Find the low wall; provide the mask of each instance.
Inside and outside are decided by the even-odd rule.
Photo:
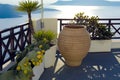
[[[57,22],[57,18],[44,18],[43,21],[43,26],[44,24],[43,30],[50,30],[56,33],[56,35],[58,30],[57,26],[58,28],[57,24],[58,26]],[[41,29],[42,29],[41,26],[41,19],[37,19],[35,20],[34,18],[33,22],[34,30],[37,31]]]
[[[120,48],[120,39],[114,39],[116,40],[112,40],[112,48]]]

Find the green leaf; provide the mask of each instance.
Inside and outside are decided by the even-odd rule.
[[[14,70],[10,70],[8,71],[7,71],[1,74],[0,76],[0,80],[15,80],[15,77],[16,75]]]

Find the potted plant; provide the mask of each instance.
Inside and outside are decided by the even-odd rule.
[[[94,16],[90,17],[86,15],[83,13],[77,13],[74,18],[75,20],[73,21],[77,24],[82,24],[86,25],[86,28],[90,34],[91,38],[91,44],[89,52],[107,52],[111,51],[111,39],[112,35],[111,31],[107,29],[107,26],[98,22],[99,17],[98,16]]]
[[[18,52],[20,53],[16,56],[16,64],[11,67],[8,71],[4,72],[0,75],[0,79],[3,80],[39,80],[39,78],[43,71],[44,67],[44,66],[41,65],[43,61],[43,56],[45,51],[44,48],[36,46],[36,44],[33,44],[29,46],[25,48],[26,49],[22,52]],[[40,74],[36,74],[35,68],[37,68],[37,70],[41,70],[36,72]],[[40,46],[42,46],[41,44]]]
[[[43,61],[44,59],[44,67],[47,68],[53,66],[54,66],[54,64],[56,57],[56,35],[53,31],[47,30],[49,31],[42,30],[40,30],[36,32],[35,33],[33,36],[35,40],[36,43],[37,41],[37,45],[39,43],[43,45],[44,46],[46,46],[44,58]]]
[[[47,31],[41,30],[37,32],[36,31],[34,35],[33,34],[34,40],[31,45],[27,46],[24,51],[20,52],[19,51],[16,57],[16,64],[11,67],[8,71],[4,72],[0,75],[0,79],[7,80],[8,80],[8,78],[5,78],[5,76],[9,76],[9,80],[14,80],[12,79],[19,80],[39,80],[39,78],[43,72],[45,67],[46,68],[53,66],[56,58],[55,59],[56,53],[56,47],[54,41],[55,37],[56,39],[56,34],[54,32],[50,31]]]

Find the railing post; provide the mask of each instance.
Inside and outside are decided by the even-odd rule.
[[[110,25],[111,27],[111,19],[109,19],[108,25],[108,29],[109,33],[111,29]]]
[[[62,19],[60,19],[60,32],[62,29]]]
[[[0,33],[0,70],[2,70],[3,61],[2,54],[2,41],[1,30]]]
[[[20,50],[23,51],[24,49],[24,48],[23,44],[24,46],[23,42],[24,44],[23,39],[24,41],[23,37],[24,31],[23,30],[23,26],[20,26],[20,31],[21,39],[20,37],[21,41],[20,39],[21,43],[20,46],[21,46]]]
[[[11,61],[14,61],[15,52],[14,51],[14,29],[10,29],[10,38],[11,42],[10,40],[11,46],[10,54],[11,58]]]

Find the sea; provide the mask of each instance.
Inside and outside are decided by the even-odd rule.
[[[44,14],[43,13],[44,17],[42,18],[70,18],[72,19],[76,13],[83,12],[87,15],[92,16],[99,16],[99,18],[120,18],[120,6],[82,6],[76,5],[78,6],[72,5],[61,5],[63,6],[59,5],[50,5],[46,7],[53,9],[56,9],[56,11],[50,10],[52,11],[48,10],[50,11],[45,11],[43,12]],[[1,30],[12,27],[22,24],[26,23],[28,21],[27,14],[23,14],[21,17],[11,18],[0,18],[0,30]],[[40,19],[41,17],[41,13],[32,13],[32,19],[35,20]]]

